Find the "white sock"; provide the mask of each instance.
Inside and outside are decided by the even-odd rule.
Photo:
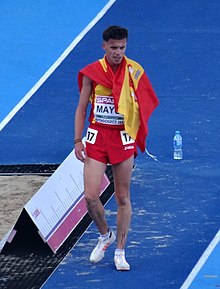
[[[102,239],[106,239],[106,238],[110,237],[110,230],[107,230],[109,231],[105,234],[104,235],[100,234],[100,236]]]
[[[115,251],[115,255],[122,255],[120,254],[125,255],[125,250],[123,249],[116,249]]]

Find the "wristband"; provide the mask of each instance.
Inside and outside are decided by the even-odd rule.
[[[74,144],[79,143],[77,142],[82,142],[82,139],[79,138],[74,140]]]

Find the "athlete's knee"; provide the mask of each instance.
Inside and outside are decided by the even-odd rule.
[[[128,206],[129,205],[130,207],[130,197],[128,196],[117,196],[116,198],[118,206]]]
[[[90,211],[97,206],[98,202],[99,202],[99,198],[90,196],[85,196],[85,200],[86,204],[88,210]]]

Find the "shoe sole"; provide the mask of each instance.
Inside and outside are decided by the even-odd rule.
[[[119,271],[130,271],[130,268],[117,268],[116,266],[116,270]]]

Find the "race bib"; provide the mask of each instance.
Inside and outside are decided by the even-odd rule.
[[[121,138],[123,145],[131,144],[135,142],[125,131],[120,131],[121,137]]]
[[[124,116],[120,114],[115,111],[114,99],[113,96],[103,96],[97,95],[95,100],[94,107],[94,115],[96,122],[104,124],[117,125],[123,125],[124,123]]]
[[[89,127],[87,130],[86,137],[86,142],[93,144],[95,143],[97,137],[98,131]]]

